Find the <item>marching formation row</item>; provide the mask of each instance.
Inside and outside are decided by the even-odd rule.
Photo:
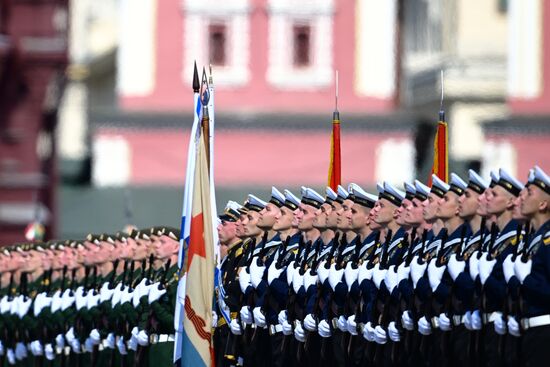
[[[179,231],[168,228],[154,228],[145,230],[133,230],[130,234],[120,233],[116,235],[89,235],[84,241],[71,241],[24,244],[18,244],[2,248],[0,255],[0,365],[41,366],[145,366],[156,364],[164,367],[172,364],[174,333],[174,306],[178,281],[178,265]]]
[[[525,184],[502,169],[492,174],[490,184],[472,170],[467,183],[453,173],[449,185],[433,175],[431,188],[418,181],[404,184],[405,193],[386,183],[378,186],[378,195],[369,194],[356,184],[350,184],[347,190],[340,186],[336,192],[327,187],[325,197],[303,186],[300,199],[287,190],[282,193],[274,188],[268,203],[250,194],[243,206],[231,201],[227,204],[218,229],[223,258],[216,279],[216,308],[214,338],[216,365],[273,366],[305,365],[314,366],[420,366],[424,365],[535,366],[547,365],[550,355],[547,345],[550,334],[550,179],[539,167],[533,167]]]

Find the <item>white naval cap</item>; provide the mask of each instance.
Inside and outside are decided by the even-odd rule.
[[[379,198],[383,198],[389,201],[393,204],[397,206],[400,206],[402,201],[405,197],[405,193],[397,189],[392,185],[386,182],[384,182],[383,191],[384,192],[380,193]]]
[[[267,205],[267,203],[259,198],[252,194],[249,194],[245,203],[244,206],[246,209],[259,212],[260,211]]]
[[[349,195],[349,199],[355,203],[369,208],[373,208],[375,204],[378,199],[378,197],[369,193],[365,191],[358,185],[354,183],[350,183],[348,187]]]
[[[482,194],[488,186],[487,182],[478,174],[473,170],[471,169],[468,171],[469,175],[468,188],[472,189],[474,191],[479,194]]]
[[[339,185],[338,184],[337,191],[337,197],[336,201],[342,204],[344,200],[348,198],[349,194],[348,192],[343,186]]]
[[[304,204],[313,206],[316,208],[320,208],[320,207],[325,201],[323,197],[314,190],[308,187],[302,187],[302,197],[301,202]]]
[[[467,187],[467,185],[457,174],[453,173],[451,173],[451,178],[449,188],[449,190],[460,196],[464,193],[464,191]]]
[[[286,189],[284,191],[285,199],[285,203],[284,201],[285,206],[293,210],[297,209],[300,203],[300,199],[293,194],[290,190]]]
[[[499,179],[499,175],[498,171],[491,171],[490,174],[490,178],[491,178],[489,186],[490,187],[492,188],[493,187],[498,183]]]
[[[497,184],[512,194],[517,197],[522,189],[524,188],[524,185],[518,180],[508,172],[504,169],[502,167],[499,171],[499,180]]]
[[[430,188],[418,180],[415,180],[414,185],[415,183],[415,188],[416,192],[415,197],[422,201],[423,201],[427,199],[430,192]]]
[[[407,182],[404,182],[405,193],[405,197],[406,199],[411,200],[415,197],[416,193],[416,189],[414,185]]]
[[[431,190],[430,192],[442,198],[449,189],[449,185],[442,180],[436,175],[432,173],[432,185]]]
[[[536,166],[534,168],[534,177],[533,184],[537,186],[550,195],[550,178],[540,167]]]
[[[338,196],[336,192],[330,187],[327,186],[325,192],[325,202],[330,204],[331,203],[337,200]]]
[[[271,196],[271,197],[269,202],[280,208],[281,207],[283,206],[285,201],[285,197],[278,189],[273,186],[272,185]]]
[[[224,211],[219,217],[220,220],[231,221],[237,221],[239,217],[241,208],[243,206],[238,203],[232,200],[228,201],[225,207]]]

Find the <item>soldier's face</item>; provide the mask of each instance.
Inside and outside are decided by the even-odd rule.
[[[317,209],[315,217],[313,222],[313,226],[321,230],[326,229],[328,215],[332,209],[331,208],[330,204],[326,203],[323,203],[319,209]]]
[[[150,241],[142,238],[138,238],[135,242],[134,254],[133,259],[138,261],[146,259],[148,256]]]
[[[402,202],[401,206],[398,207],[395,212],[395,219],[397,224],[401,226],[408,225],[408,224],[405,219],[405,216],[407,212],[409,207],[412,206],[412,202],[408,199],[404,199]]]
[[[246,215],[245,219],[243,222],[244,234],[247,236],[251,237],[260,235],[262,231],[261,230],[257,225],[259,218],[259,213],[254,211],[249,211]]]
[[[523,202],[525,196],[527,195],[528,189],[529,188],[525,187],[520,191],[520,193],[518,196],[514,201],[514,206],[512,214],[513,219],[519,220],[522,221],[526,219],[528,218],[526,216],[522,214],[521,210],[522,200]]]
[[[279,213],[276,217],[276,218],[275,222],[273,226],[273,230],[278,231],[282,231],[287,230],[291,228],[294,215],[294,211],[289,208],[285,206],[281,208]]]
[[[549,209],[550,205],[550,196],[544,191],[535,185],[532,184],[528,186],[521,202],[521,213],[528,218],[532,218],[536,214],[539,212],[543,213],[547,213]]]
[[[333,230],[337,229],[338,213],[339,210],[342,209],[342,204],[339,203],[335,201],[335,202],[331,203],[331,209],[329,214],[328,212],[327,218],[326,227]]]
[[[23,271],[28,272],[32,272],[42,266],[42,260],[43,258],[42,253],[32,250],[28,252],[28,256],[27,256],[23,265]]]
[[[380,225],[385,225],[391,222],[394,218],[394,212],[397,207],[386,199],[382,198],[383,199],[379,199],[375,205],[375,207],[378,206],[374,220]]]
[[[447,220],[457,215],[458,215],[458,200],[459,196],[453,191],[448,191],[443,197],[439,199],[436,213],[438,218],[445,220]]]
[[[423,219],[426,221],[432,221],[436,219],[437,219],[436,212],[437,210],[439,197],[433,193],[430,193],[427,200],[423,202]]]
[[[487,205],[487,195],[491,188],[487,188],[483,193],[479,195],[477,199],[478,203],[477,214],[483,217],[487,217],[488,216]]]
[[[119,247],[118,245],[119,257],[125,260],[128,260],[133,258],[135,247],[135,243],[134,239],[128,237],[127,241],[121,241]]]
[[[246,216],[245,214],[241,214],[239,217],[239,219],[235,222],[236,224],[235,230],[236,234],[237,237],[241,238],[241,239],[246,237],[246,233],[245,235],[244,230],[243,221],[245,220]]]
[[[407,224],[415,226],[420,224],[423,220],[422,211],[423,210],[422,203],[424,203],[417,198],[413,198],[409,205],[406,206],[406,210],[404,215],[404,219]]]
[[[155,243],[154,251],[156,259],[167,259],[178,252],[179,245],[178,241],[175,240],[170,237],[165,235],[161,235]]]
[[[315,213],[317,209],[317,208],[313,207],[313,206],[301,203],[299,208],[302,214],[299,221],[298,225],[298,229],[303,231],[307,231],[312,229],[313,227],[313,222],[316,214]]]
[[[236,237],[236,223],[230,221],[222,220],[218,227],[217,226],[218,237],[221,245],[228,244],[234,241]]]
[[[268,203],[265,208],[261,210],[259,214],[258,227],[264,230],[268,230],[272,229],[276,219],[276,215],[280,214],[280,210],[277,206],[272,203]]]
[[[291,223],[293,228],[299,228],[299,224],[302,219],[303,215],[303,213],[300,207],[300,206],[294,211],[293,216],[292,223]]]
[[[458,208],[459,212],[459,216],[464,219],[469,219],[473,217],[477,213],[479,204],[478,199],[479,194],[474,191],[470,188],[467,188],[464,193],[464,194],[459,197],[458,201],[459,205]]]
[[[351,224],[350,226],[352,231],[358,232],[360,231],[369,225],[369,216],[370,210],[367,208],[358,204],[354,204],[351,209]]]
[[[488,191],[486,196],[487,198],[487,210],[489,214],[499,215],[504,212],[507,208],[511,208],[513,204],[514,196],[507,191],[501,186],[497,185]]]
[[[337,210],[337,229],[346,231],[350,229],[351,227],[351,208],[354,204],[352,200],[346,199],[339,210]]]

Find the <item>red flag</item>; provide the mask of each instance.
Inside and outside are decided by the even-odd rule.
[[[336,110],[333,115],[331,143],[330,159],[328,177],[328,185],[335,191],[337,191],[337,186],[341,184],[341,160],[340,137],[340,123],[339,114]]]
[[[443,111],[440,111],[439,118],[440,121],[438,122],[437,129],[434,141],[434,158],[433,162],[432,173],[437,175],[442,181],[448,182],[448,136],[447,132],[448,126],[445,120],[445,115]],[[431,185],[431,174],[429,180],[429,185]]]

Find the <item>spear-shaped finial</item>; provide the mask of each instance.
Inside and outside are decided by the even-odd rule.
[[[202,76],[201,95],[201,102],[203,106],[203,107],[207,107],[209,99],[208,86],[208,80],[206,72],[204,66],[203,68]]]
[[[440,102],[439,121],[445,121],[445,112],[443,108],[444,94],[444,73],[442,69],[440,72],[440,74],[441,92]]]
[[[335,73],[335,109],[333,113],[333,120],[339,120],[338,101],[339,83],[338,74],[338,70],[336,70]]]
[[[200,86],[196,61],[194,63],[194,69],[192,86],[194,93],[198,93],[200,90]]]
[[[212,85],[213,85],[213,81],[212,68],[212,64],[209,64],[209,84]]]

